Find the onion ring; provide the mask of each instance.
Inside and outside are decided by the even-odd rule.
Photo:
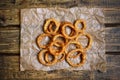
[[[84,48],[82,47],[83,50],[87,50],[91,48],[93,40],[92,39],[91,35],[86,33],[81,33],[81,34],[80,33],[76,39],[76,41],[80,42],[78,40],[80,36],[82,36],[82,35],[87,37],[88,39],[88,43],[86,47]]]
[[[46,45],[41,45],[40,43],[42,40],[42,38],[48,36],[49,38],[53,37],[49,34],[43,34],[45,33],[41,34],[37,37],[37,44],[39,48],[46,48],[48,46]]]
[[[78,33],[78,32],[73,25],[69,23],[66,23],[62,25],[62,33],[65,38],[69,39],[73,39],[77,37]],[[69,26],[72,30],[71,29],[71,34],[69,35],[66,34],[65,28]],[[72,32],[73,30],[74,32],[75,33]]]
[[[57,40],[57,38],[62,37],[60,38],[64,38],[64,43],[66,44],[68,42],[68,38],[67,40],[63,35],[59,34],[58,34],[53,37],[53,41]]]
[[[64,21],[66,22],[61,22],[60,28],[65,24],[71,24],[72,26],[72,23],[70,22]],[[71,31],[70,35],[69,33],[70,36],[74,35],[74,31]]]
[[[65,58],[65,53],[60,54],[62,55],[60,59],[58,59],[58,62],[60,62],[64,60]]]
[[[48,27],[50,32],[54,32],[54,30],[52,28],[54,24],[55,23],[52,23],[48,26],[50,27]]]
[[[75,27],[78,31],[79,32],[80,32],[86,29],[86,22],[84,20],[80,19],[79,19],[75,21],[74,25]],[[80,29],[78,28],[78,24],[81,23],[82,24],[82,28]]]
[[[54,58],[53,59],[52,61],[46,62],[42,60],[44,59],[40,58],[43,56],[43,53],[50,54],[48,51],[49,50],[43,49],[45,50],[40,51],[38,55],[38,59],[41,64],[48,66],[54,65],[57,61],[57,56],[55,56],[51,54]]]
[[[60,62],[64,60],[65,58],[65,53],[60,54],[63,55],[58,59],[59,56],[57,56],[57,60],[58,58],[57,62]],[[48,59],[49,54],[46,54],[45,56],[45,60],[46,62],[50,62]]]
[[[88,50],[92,45],[92,38],[90,34],[84,32],[86,28],[86,22],[84,20],[80,19],[75,21],[74,25],[70,22],[64,21],[66,22],[59,22],[52,18],[48,19],[47,19],[43,27],[45,33],[39,35],[36,40],[38,47],[44,49],[40,51],[38,55],[38,61],[42,64],[48,66],[54,65],[55,63],[60,62],[64,60],[66,60],[66,61],[69,65],[73,67],[77,67],[81,66],[85,63],[86,59],[86,50]],[[81,45],[81,44],[78,40],[80,39],[78,38],[82,36],[82,35],[86,37],[87,39],[88,37],[88,43],[85,47]],[[50,40],[47,44],[43,44],[39,43],[42,42],[42,38],[47,36],[49,37],[51,41]],[[80,58],[80,62],[79,63],[75,63],[71,60],[69,59],[74,58],[72,59],[76,58],[78,57]],[[78,24],[82,24],[82,28],[79,29],[79,28]],[[70,32],[68,33],[66,28],[70,28]],[[76,47],[72,46],[71,48],[70,44],[74,44],[75,46]]]
[[[77,67],[81,66],[85,63],[86,59],[86,53],[82,53],[84,52],[80,49],[77,49],[73,50],[67,54],[66,59],[66,60],[70,66],[71,65],[73,67]],[[81,57],[80,55],[81,59],[80,63],[75,64],[69,60],[71,54],[75,53],[73,52],[80,52],[81,53]]]
[[[50,43],[49,48],[50,53],[56,56],[61,55],[64,51],[64,43],[58,40],[55,41]],[[54,50],[53,46],[57,43],[59,45],[61,45],[61,50]]]
[[[65,49],[66,47],[65,52],[66,54],[70,52],[69,50],[69,52],[66,50],[69,45],[71,44],[75,44],[77,49],[81,49],[83,47],[76,41],[70,41],[66,44]],[[71,57],[73,58],[75,58],[80,55],[78,54],[74,56]]]
[[[45,24],[44,27],[44,32],[47,33],[52,34],[52,35],[56,34],[59,29],[60,23],[54,19],[52,18],[48,19],[47,19]],[[51,30],[50,32],[49,29],[48,27],[49,27],[53,25],[49,23],[53,22],[54,23],[56,27],[54,31]],[[53,27],[50,28],[51,29]],[[49,24],[50,24],[50,25],[49,26]]]

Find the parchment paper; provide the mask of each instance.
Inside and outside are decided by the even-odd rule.
[[[28,70],[42,70],[47,71],[59,69],[77,70],[98,70],[105,71],[106,58],[105,55],[105,48],[104,31],[104,26],[102,22],[104,18],[104,16],[102,10],[103,9],[93,8],[79,7],[75,7],[73,8],[66,9],[62,8],[41,8],[23,9],[21,11],[21,38],[20,55],[20,69],[21,71]],[[36,40],[37,36],[43,33],[43,25],[45,20],[49,18],[54,18],[59,21],[68,21],[73,23],[74,21],[78,19],[82,19],[86,20],[87,26],[86,32],[92,35],[93,40],[92,47],[91,49],[87,51],[87,58],[86,62],[82,67],[74,68],[68,65],[69,64],[65,61],[60,62],[52,66],[45,66],[39,63],[38,58],[37,60],[37,55],[41,49],[38,48],[36,44]],[[83,40],[81,44],[85,44]]]

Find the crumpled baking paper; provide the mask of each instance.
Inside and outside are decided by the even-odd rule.
[[[104,17],[102,9],[96,8],[77,7],[76,7],[67,9],[63,8],[40,8],[22,9],[21,12],[21,34],[20,59],[20,69],[21,71],[28,70],[42,70],[47,71],[60,69],[75,70],[96,70],[105,71],[106,60],[105,53],[105,38],[104,34],[105,34],[104,30],[104,26],[103,23]],[[87,23],[87,27],[86,32],[90,34],[91,35],[93,39],[92,48],[90,49],[86,52],[87,56],[87,59],[85,64],[81,67],[76,67],[74,68],[68,65],[68,64],[65,60],[56,64],[52,66],[45,66],[38,62],[37,56],[41,49],[40,50],[36,44],[36,40],[37,36],[43,33],[43,25],[45,20],[50,18],[54,18],[59,21],[68,21],[73,23],[75,20],[80,19],[84,19],[86,22]],[[81,39],[82,44],[84,45],[85,43],[84,39]]]

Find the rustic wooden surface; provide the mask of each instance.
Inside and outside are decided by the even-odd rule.
[[[120,35],[120,1],[118,0],[0,0],[0,80],[21,80],[25,79],[30,80],[74,80],[120,80]],[[104,8],[105,20],[106,21],[103,21],[105,25],[105,29],[106,35],[105,33],[106,46],[107,66],[107,71],[103,73],[98,71],[75,71],[59,70],[44,72],[46,71],[19,71],[20,55],[19,49],[20,47],[20,9],[25,8],[47,7],[63,7],[67,8],[71,7],[75,7],[76,6],[82,6],[93,7]]]

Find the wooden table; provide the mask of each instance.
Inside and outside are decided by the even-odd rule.
[[[5,79],[12,80],[24,80],[22,79],[33,80],[58,80],[120,80],[120,8],[120,0],[30,0],[0,0],[0,80],[7,80]],[[45,7],[64,7],[66,8],[73,7],[75,6],[82,6],[93,7],[104,8],[105,19],[104,23],[106,28],[105,30],[106,32],[105,37],[106,43],[106,47],[107,67],[107,72],[101,73],[103,72],[97,71],[76,71],[58,70],[46,72],[44,71],[22,71],[24,72],[19,71],[20,67],[20,42],[20,9],[25,8]]]

